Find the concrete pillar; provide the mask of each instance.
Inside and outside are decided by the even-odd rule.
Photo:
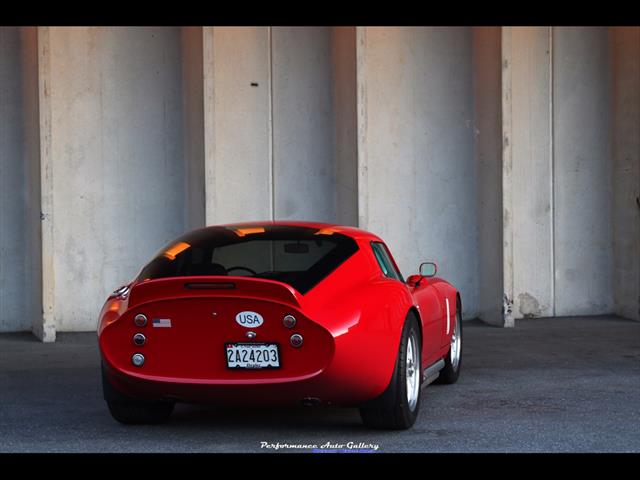
[[[387,240],[404,275],[415,273],[421,261],[435,260],[443,277],[449,279],[460,289],[466,318],[472,318],[478,315],[478,260],[476,188],[476,168],[474,154],[474,117],[472,59],[472,37],[470,28],[367,28],[358,28],[357,52],[358,56],[359,211],[360,225],[379,234]]]
[[[355,33],[353,29],[342,29],[338,31],[323,27],[304,28],[300,27],[289,28],[280,27],[272,29],[273,114],[273,145],[274,217],[279,220],[292,219],[337,222],[339,214],[348,223],[354,224],[356,219],[355,190],[356,145],[355,132]]]
[[[205,180],[204,112],[203,31],[202,27],[183,27],[181,31],[182,81],[182,92],[183,96],[182,109],[184,147],[185,185],[184,217],[186,230],[200,228],[205,225]]]
[[[613,171],[613,201],[614,297],[616,314],[640,321],[640,27],[616,27],[610,29],[610,48],[612,72],[611,81],[611,99]]]
[[[165,243],[184,232],[188,223],[185,208],[188,170],[185,165],[184,143],[181,30],[176,28],[53,28],[40,30],[41,142],[42,169],[44,318],[45,327],[53,320],[58,331],[94,330],[101,304],[112,290],[131,279],[143,264]]]
[[[613,273],[612,172],[608,40],[608,29],[600,27],[554,27],[553,35],[553,199],[555,286],[555,315],[560,316],[605,314],[613,312]]]
[[[358,226],[358,165],[357,112],[356,29],[352,27],[334,27],[332,31],[332,82],[334,123],[333,127],[334,136],[335,178],[336,204],[335,219],[338,224]]]
[[[205,96],[206,200],[207,224],[267,219],[313,220],[356,224],[356,204],[355,37],[355,29],[307,28],[215,28],[204,28]]]
[[[205,27],[203,31],[204,45],[204,100],[206,221],[208,225],[222,223],[273,219],[273,212],[271,92],[271,33],[269,28]]]
[[[31,330],[34,319],[41,318],[40,195],[38,92],[37,40],[35,28],[0,27],[0,332]]]
[[[502,36],[502,78],[503,100],[502,114],[503,130],[503,220],[504,304],[505,326],[512,326],[514,318],[554,315],[553,217],[552,158],[551,30],[547,27],[505,27]]]
[[[504,326],[503,308],[503,299],[502,196],[502,156],[501,101],[502,97],[501,82],[501,27],[473,27],[473,61],[475,128],[475,151],[477,166],[477,179],[478,271],[478,307],[479,317],[485,322],[500,326]]]
[[[278,27],[272,29],[273,48],[272,52],[273,90],[274,217],[279,220],[300,219],[331,221],[335,219],[336,199],[334,192],[335,179],[333,147],[333,135],[332,68],[331,31],[327,28]]]
[[[600,28],[504,28],[503,46],[504,264],[505,291],[508,322],[514,318],[612,313],[613,250],[611,210],[611,127],[609,111],[609,71],[607,30]]]

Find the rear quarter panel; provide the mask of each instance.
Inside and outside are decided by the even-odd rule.
[[[439,293],[442,299],[442,306],[446,305],[447,301],[449,306],[449,315],[448,320],[446,315],[447,313],[446,308],[443,309],[442,316],[442,321],[444,325],[443,332],[442,342],[441,346],[443,354],[447,354],[454,328],[457,310],[457,298],[458,292],[456,288],[446,281],[440,278],[434,278],[432,283]]]
[[[334,360],[325,374],[337,387],[351,392],[363,401],[374,397],[383,392],[389,383],[395,366],[402,330],[407,313],[413,304],[412,297],[404,283],[383,276],[370,250],[369,239],[359,242],[360,250],[336,271],[330,280],[322,283],[307,294],[303,301],[303,307],[308,315],[331,332],[335,341]]]

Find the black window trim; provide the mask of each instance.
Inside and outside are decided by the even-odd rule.
[[[295,282],[291,282],[278,279],[273,280],[290,286],[302,295],[306,294],[331,275],[344,263],[356,254],[360,248],[357,241],[352,237],[335,231],[331,236],[336,239],[336,247],[325,256],[309,267]],[[158,252],[142,269],[137,277],[138,282],[144,278],[154,279],[161,278],[177,278],[185,276],[185,274],[169,275],[152,274],[150,270],[154,268],[156,263],[163,261],[163,252],[173,244],[183,241],[192,244],[190,236],[199,234],[206,235],[208,230],[212,234],[225,234],[227,230],[231,231],[227,226],[212,226],[188,232],[170,242]],[[286,240],[310,240],[314,237],[305,238],[306,235],[318,230],[318,228],[281,225],[263,227],[266,231],[255,236],[266,236],[265,241]],[[243,243],[258,240],[256,237],[244,238],[239,238],[230,237],[230,242],[212,248],[212,252],[220,246]]]
[[[387,278],[400,281],[401,283],[405,283],[404,277],[395,263],[395,260],[392,255],[390,251],[384,242],[374,240],[370,241],[370,245],[372,253],[379,267],[382,274]],[[385,274],[383,269],[377,256],[375,252],[374,245],[381,245],[386,252],[389,259],[391,263],[391,266],[396,274],[400,278],[391,277]]]

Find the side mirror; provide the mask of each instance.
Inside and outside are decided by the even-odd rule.
[[[432,277],[436,275],[437,271],[437,264],[434,262],[425,262],[421,264],[420,263],[419,271],[421,276],[426,277]]]
[[[408,277],[406,281],[407,284],[412,287],[418,287],[423,279],[426,278],[435,276],[437,272],[437,264],[433,262],[425,262],[419,265],[419,274],[415,274]]]

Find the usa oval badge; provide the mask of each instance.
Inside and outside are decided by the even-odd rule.
[[[240,325],[247,328],[253,328],[261,326],[263,324],[264,320],[262,316],[259,313],[251,311],[242,311],[237,314],[235,318],[236,322]]]

